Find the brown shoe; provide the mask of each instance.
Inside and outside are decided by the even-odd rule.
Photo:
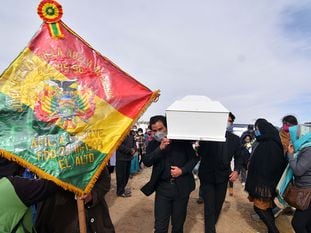
[[[232,196],[233,196],[233,188],[231,186],[229,189],[229,195]]]

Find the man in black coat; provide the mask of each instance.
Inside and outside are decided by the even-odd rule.
[[[125,191],[125,188],[128,182],[130,174],[131,161],[137,149],[135,140],[132,130],[126,137],[122,143],[118,148],[116,152],[116,170],[117,196],[124,197],[130,197],[131,195],[130,193]]]
[[[228,118],[228,122],[226,134],[226,142],[213,142],[209,141],[201,142],[197,152],[200,155],[201,159],[199,170],[199,175],[204,202],[205,232],[206,233],[215,233],[216,229],[215,226],[219,217],[226,194],[228,181],[235,181],[238,177],[241,166],[240,151],[240,138],[232,133],[232,124],[235,118],[235,117],[230,111]],[[234,171],[231,171],[230,163],[234,156]]]
[[[171,217],[172,231],[174,233],[182,233],[184,222],[186,218],[187,208],[190,193],[195,189],[195,184],[192,171],[199,159],[192,147],[192,143],[187,141],[171,140],[166,138],[167,130],[166,118],[160,115],[151,117],[150,122],[150,127],[154,134],[154,138],[148,145],[146,149],[146,154],[143,159],[143,163],[148,167],[153,166],[152,174],[150,181],[140,190],[146,195],[150,195],[156,190],[154,209],[155,213],[155,233],[167,233],[170,219]]]

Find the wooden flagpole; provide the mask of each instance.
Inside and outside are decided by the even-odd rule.
[[[81,200],[78,196],[77,198],[78,215],[79,221],[79,225],[80,233],[87,233],[86,222],[86,217],[85,213],[84,200]]]

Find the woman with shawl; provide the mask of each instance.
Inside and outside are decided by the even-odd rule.
[[[254,210],[267,227],[269,233],[277,233],[279,232],[275,224],[275,220],[272,211],[273,200],[276,195],[275,188],[286,166],[286,161],[284,157],[282,144],[277,129],[265,119],[258,119],[255,123],[255,128],[256,144],[254,147],[250,160],[248,170],[248,174],[246,182],[245,189],[249,194],[249,200],[254,203]]]
[[[290,127],[289,129],[292,145],[289,145],[287,154],[289,161],[289,166],[293,172],[294,178],[294,184],[299,188],[311,188],[311,125],[309,124],[307,125],[301,125]],[[307,209],[303,210],[296,209],[292,221],[292,225],[296,233],[311,233],[311,203],[309,203],[309,207]]]

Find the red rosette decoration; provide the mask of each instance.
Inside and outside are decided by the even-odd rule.
[[[57,2],[52,0],[42,0],[37,9],[37,12],[40,17],[44,22],[49,23],[53,23],[58,22],[61,18],[63,14],[62,6]]]
[[[57,2],[53,0],[42,0],[38,6],[37,11],[38,14],[43,21],[48,24],[49,28],[50,35],[54,38],[63,38],[64,36],[62,32],[61,33],[61,28],[58,22],[60,21],[63,14],[62,6]]]

